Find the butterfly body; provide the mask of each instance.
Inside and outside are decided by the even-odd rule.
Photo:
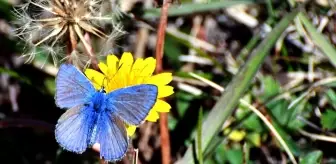
[[[106,93],[105,95],[104,91],[96,91],[92,96],[89,101],[85,104],[86,106],[91,107],[98,113],[102,112],[102,111],[106,110]]]
[[[96,90],[88,79],[76,68],[69,64],[62,64],[56,78],[56,92],[55,99],[58,106],[62,108],[70,108],[60,117],[56,126],[55,134],[57,142],[65,149],[77,153],[82,153],[89,147],[96,143],[100,143],[100,157],[108,161],[113,161],[120,160],[126,154],[129,142],[125,127],[125,123],[132,125],[138,125],[142,123],[156,101],[158,91],[156,86],[147,84],[138,85],[122,88],[109,93],[105,93],[104,89]]]

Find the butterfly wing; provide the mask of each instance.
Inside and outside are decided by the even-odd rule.
[[[125,126],[122,120],[121,120],[116,116],[109,112],[104,111],[99,115],[97,123],[97,127],[96,142],[100,144],[100,157],[105,160],[110,161],[115,161],[119,160],[124,157],[127,151],[128,147],[128,139]]]
[[[108,94],[107,95],[107,109],[114,113],[127,123],[133,125],[139,125],[145,118],[148,114],[150,110],[156,102],[158,91],[157,86],[149,84],[140,84],[142,85],[137,85],[125,88],[119,89]]]
[[[56,78],[56,93],[55,98],[57,106],[61,107],[62,108],[69,108],[85,103],[88,99],[95,91],[95,90],[93,86],[90,81],[86,78],[84,74],[80,72],[77,68],[70,64],[62,64],[60,67],[59,71]]]
[[[69,151],[77,153],[81,153],[85,151],[88,146],[92,132],[93,127],[96,121],[97,115],[93,108],[85,106],[80,105],[67,110],[60,118],[56,126],[55,134],[57,142],[65,149]]]

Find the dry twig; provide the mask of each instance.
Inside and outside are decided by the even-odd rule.
[[[168,9],[171,3],[171,0],[164,0],[161,12],[160,22],[158,28],[157,34],[156,55],[157,64],[156,67],[156,73],[158,73],[162,72],[162,64],[163,52],[165,36],[165,32],[167,25],[167,15]],[[161,146],[162,160],[162,164],[169,164],[171,160],[170,157],[170,141],[168,127],[168,117],[167,113],[160,113],[160,126]]]

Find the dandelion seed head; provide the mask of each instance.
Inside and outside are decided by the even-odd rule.
[[[47,56],[48,57],[50,56],[55,67],[56,65],[57,67],[58,62],[58,58],[59,58],[61,53],[62,55],[65,48],[64,47],[54,46],[43,45],[42,47],[41,45],[41,49]],[[47,57],[46,62],[48,59]]]
[[[102,44],[102,46],[101,50],[99,54],[111,54],[115,53],[113,52],[114,50],[110,47],[114,47],[118,45],[115,44],[115,41],[119,39],[121,37],[126,34],[126,32],[122,30],[122,26],[119,24],[117,25],[116,25],[114,29],[107,38]]]
[[[87,67],[91,64],[91,61],[89,57],[80,51],[76,50],[75,50],[71,52],[71,54],[64,57],[60,60],[60,62],[71,61],[73,62],[71,63],[77,67],[77,68],[81,68],[83,69]]]
[[[28,2],[17,6],[13,11],[16,19],[13,23],[15,27],[12,33],[17,37],[23,40],[27,45],[24,49],[30,48],[31,50],[26,51],[24,54],[29,57],[30,62],[36,55],[36,53],[31,53],[39,47],[53,58],[57,60],[59,55],[54,52],[59,52],[58,47],[63,47],[70,42],[72,46],[70,58],[75,59],[72,61],[81,61],[85,60],[87,64],[90,59],[84,59],[82,55],[77,54],[82,50],[77,50],[77,44],[88,45],[83,36],[87,33],[104,40],[108,42],[114,38],[111,37],[117,37],[116,32],[122,33],[122,29],[118,26],[116,14],[121,14],[118,12],[114,13],[114,10],[119,7],[114,6],[112,11],[111,5],[106,5],[112,2],[108,0],[40,0],[28,0]],[[111,30],[112,29],[116,28],[119,30]]]
[[[23,52],[22,58],[26,58],[25,64],[26,63],[31,63],[37,55],[41,54],[39,53],[41,52],[37,51],[36,47],[33,47],[29,48],[24,54]]]

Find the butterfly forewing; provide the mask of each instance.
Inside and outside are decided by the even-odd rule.
[[[107,103],[106,105],[109,110],[114,113],[127,123],[133,125],[139,125],[145,118],[148,114],[150,110],[154,105],[156,101],[158,92],[157,86],[149,84],[142,84],[116,90],[108,94],[107,95]]]
[[[58,121],[55,132],[57,141],[61,146],[67,150],[78,153],[82,153],[88,147],[95,143],[100,143],[100,157],[108,161],[114,161],[119,160],[126,154],[128,147],[128,138],[124,122],[133,125],[138,125],[143,122],[150,110],[154,105],[157,99],[158,89],[155,85],[147,84],[137,85],[116,90],[106,95],[100,96],[101,92],[96,91],[88,79],[76,68],[69,64],[63,64],[60,69],[56,79],[56,104],[62,108],[71,108],[62,115]]]
[[[57,142],[65,149],[77,153],[81,153],[85,151],[88,146],[89,141],[91,136],[94,123],[97,117],[97,115],[93,108],[80,105],[67,110],[58,121],[58,123],[56,126],[55,134]]]
[[[56,103],[57,105],[62,108],[70,108],[79,105],[84,104],[88,99],[95,91],[94,87],[93,86],[90,82],[77,68],[72,65],[68,64],[62,64],[60,67],[59,71],[56,78],[56,97],[55,95]]]
[[[103,112],[98,116],[97,127],[96,142],[100,144],[100,156],[105,160],[110,161],[114,161],[119,160],[123,157],[124,157],[127,151],[128,147],[128,139],[124,123],[116,116],[110,112]]]

